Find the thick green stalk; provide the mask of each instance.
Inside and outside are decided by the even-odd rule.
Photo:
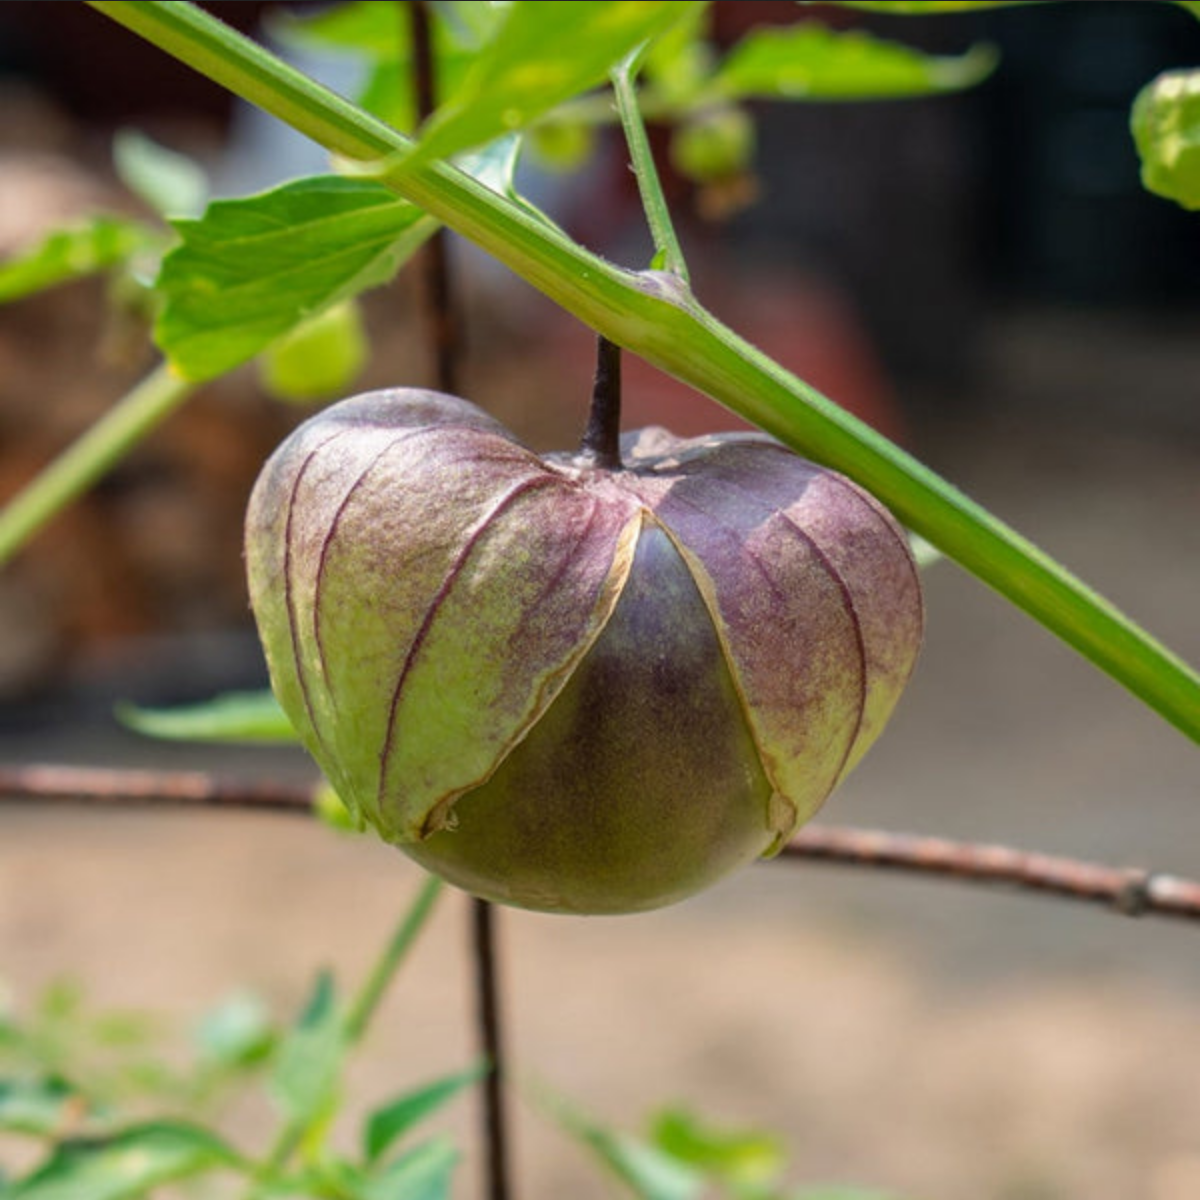
[[[353,159],[379,162],[379,179],[497,258],[528,282],[609,339],[703,391],[802,452],[853,477],[887,504],[906,524],[1046,626],[1193,739],[1200,742],[1200,675],[1055,561],[916,460],[754,349],[704,310],[680,281],[666,274],[625,272],[573,243],[558,230],[442,162],[403,167],[412,142],[190,5],[152,0],[89,0],[92,6],[333,151]]]
[[[13,556],[33,534],[100,477],[193,392],[197,386],[176,376],[162,365],[110,409],[0,511],[0,567]]]

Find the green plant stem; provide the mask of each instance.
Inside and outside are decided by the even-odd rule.
[[[428,876],[388,941],[360,990],[347,1011],[343,1024],[343,1034],[347,1050],[362,1040],[386,992],[416,939],[425,926],[444,885],[438,877]],[[305,1118],[287,1121],[279,1132],[267,1155],[255,1172],[258,1181],[248,1193],[248,1200],[255,1200],[262,1195],[262,1185],[281,1171],[309,1134],[311,1122]]]
[[[492,192],[445,162],[403,167],[412,142],[192,6],[158,0],[88,0],[92,6],[255,105],[275,115],[320,144],[351,159],[380,163],[379,179],[488,252],[536,288],[614,342],[723,403],[790,446],[856,479],[892,509],[902,521],[1063,639],[1194,740],[1200,741],[1200,675],[1041,550],[915,459],[756,350],[704,310],[679,280],[658,272],[626,272],[578,246],[549,223]]]
[[[160,366],[96,422],[0,511],[0,565],[4,564],[47,522],[98,479],[132,447],[184,401],[197,386],[176,376],[165,366]]]
[[[368,1028],[387,989],[418,935],[424,927],[443,888],[442,879],[431,875],[425,880],[415,900],[396,929],[352,1004],[345,1019],[345,1033],[348,1043],[353,1044],[361,1040]]]
[[[663,191],[636,92],[635,83],[641,50],[625,58],[610,75],[617,107],[643,206],[656,250],[655,263],[685,284],[689,282],[688,269]]]

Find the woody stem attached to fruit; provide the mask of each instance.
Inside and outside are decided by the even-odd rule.
[[[606,470],[619,470],[623,467],[620,450],[621,396],[621,349],[602,335],[598,335],[596,368],[588,422],[581,442],[579,456],[590,465]]]

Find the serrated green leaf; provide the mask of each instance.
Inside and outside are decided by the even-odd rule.
[[[113,216],[95,216],[80,224],[54,230],[33,247],[0,263],[0,303],[9,302],[61,284],[109,269],[126,261],[162,236],[137,221]]]
[[[156,212],[165,217],[193,217],[202,210],[209,196],[209,183],[206,173],[194,159],[165,147],[135,130],[126,129],[118,132],[114,138],[113,155],[114,166],[122,182]]]
[[[454,95],[434,113],[423,129],[411,161],[453,156],[507,132],[524,128],[561,103],[602,83],[614,65],[637,47],[686,15],[693,4],[660,0],[514,0],[498,29],[477,57]]]
[[[46,1137],[61,1135],[69,1121],[82,1115],[89,1106],[84,1097],[65,1080],[57,1076],[48,1076],[36,1079],[0,1079],[0,1130]]]
[[[155,340],[178,373],[193,382],[212,378],[253,357],[302,321],[369,288],[385,283],[436,228],[436,222],[377,182],[338,176],[320,176],[298,180],[250,198],[214,201],[200,219],[173,222],[182,242],[164,257],[157,285],[164,304],[155,328]]]
[[[293,1122],[307,1124],[320,1118],[333,1102],[342,1064],[347,1050],[347,1042],[332,976],[323,971],[318,977],[299,1021],[280,1041],[271,1081],[271,1092],[285,1115]]]
[[[731,1186],[764,1186],[778,1179],[786,1164],[784,1147],[776,1136],[756,1130],[738,1130],[720,1129],[701,1121],[692,1113],[682,1109],[669,1109],[659,1114],[653,1122],[651,1136],[653,1144],[671,1157]]]
[[[379,1159],[392,1145],[406,1134],[417,1124],[431,1115],[465,1088],[479,1081],[486,1073],[486,1067],[481,1064],[466,1070],[449,1075],[406,1093],[378,1107],[368,1115],[364,1131],[364,1152],[367,1159],[373,1161]]]
[[[300,742],[295,731],[271,691],[228,693],[198,704],[167,709],[151,709],[128,704],[119,705],[116,711],[121,722],[140,733],[162,739],[294,744]]]
[[[1131,113],[1131,130],[1141,162],[1141,181],[1147,190],[1190,210],[1200,209],[1200,69],[1166,71],[1141,89],[1134,102]]]
[[[959,90],[980,83],[994,68],[998,57],[992,48],[978,44],[958,57],[929,56],[913,48],[879,38],[862,31],[837,32],[819,24],[808,22],[785,28],[763,28],[747,34],[729,53],[713,78],[712,90],[729,99],[862,100],[915,96]]]
[[[46,1162],[33,1173],[12,1183],[4,1193],[4,1200],[136,1200],[158,1185],[194,1177],[218,1169],[244,1169],[243,1160],[229,1145],[208,1130],[180,1122],[154,1122],[128,1128],[104,1138],[74,1140],[61,1143]]]
[[[346,395],[365,366],[370,354],[370,347],[360,308],[353,299],[327,309],[299,325],[269,346],[258,359],[260,383],[275,398],[290,402],[309,404]]]
[[[453,1172],[461,1155],[448,1138],[439,1137],[414,1148],[386,1167],[362,1186],[355,1200],[449,1200]]]

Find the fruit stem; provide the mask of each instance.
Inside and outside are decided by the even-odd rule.
[[[588,422],[580,446],[579,457],[594,467],[609,470],[621,470],[623,465],[620,450],[621,397],[621,348],[601,335],[597,335],[597,360]]]

